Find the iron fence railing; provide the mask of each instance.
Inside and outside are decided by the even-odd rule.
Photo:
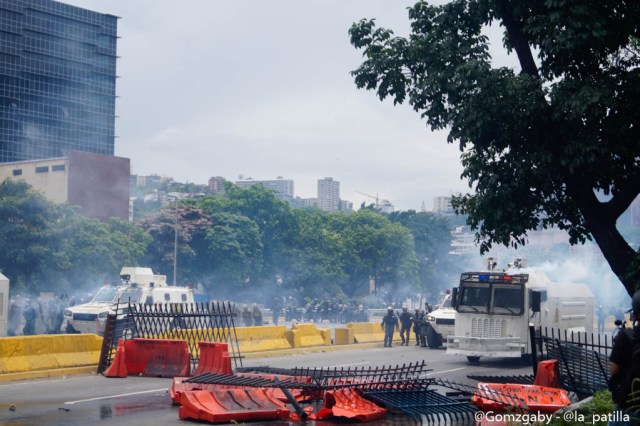
[[[215,342],[228,344],[229,353],[237,367],[242,365],[242,358],[240,352],[233,318],[237,316],[232,303],[228,302],[211,302],[207,303],[137,304],[130,303],[117,305],[114,314],[108,316],[104,337],[98,372],[102,372],[112,363],[119,339],[127,340],[134,338],[180,340],[186,340],[191,357],[191,370],[195,369],[199,361],[199,351],[198,342]]]
[[[598,390],[606,389],[610,376],[610,364],[609,357],[613,344],[612,336],[589,333],[545,328],[541,328],[535,331],[535,343],[532,348],[534,361],[542,359],[555,359],[559,361],[561,380],[561,384],[565,390],[573,392],[581,399],[591,396]],[[537,367],[534,362],[534,375]]]

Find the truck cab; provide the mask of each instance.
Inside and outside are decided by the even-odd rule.
[[[426,315],[427,328],[426,340],[429,347],[433,349],[441,347],[449,335],[453,335],[455,328],[455,317],[456,311],[453,309],[451,301],[451,294],[447,293],[443,298],[437,309],[431,312]]]
[[[194,303],[194,292],[191,288],[167,285],[165,275],[155,275],[150,268],[132,267],[124,267],[121,271],[121,284],[117,286],[106,285],[100,288],[94,297],[90,302],[70,307],[64,310],[64,330],[68,333],[92,333],[102,335],[108,315],[115,313],[116,306],[128,303],[159,304],[165,304]]]
[[[593,323],[594,296],[585,284],[570,282],[553,282],[543,272],[524,266],[522,262],[514,263],[520,267],[511,267],[501,271],[491,269],[481,272],[462,272],[459,287],[453,292],[453,305],[456,311],[456,316],[454,333],[447,338],[447,354],[465,355],[470,362],[476,362],[482,357],[526,357],[531,354],[531,342],[529,326],[553,328],[561,331],[589,333],[593,331]]]

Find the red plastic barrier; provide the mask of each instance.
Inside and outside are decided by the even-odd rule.
[[[261,420],[288,419],[291,411],[282,403],[269,397],[263,389],[246,388],[248,389],[234,389],[207,391],[187,391],[182,394],[179,415],[179,419],[192,419],[206,421],[210,423],[224,423]]]
[[[571,404],[567,392],[562,389],[533,385],[511,384],[483,383],[478,383],[477,391],[472,398],[472,402],[481,409],[485,411],[501,411],[508,408],[525,409],[547,413],[552,413]]]
[[[244,377],[261,378],[271,380],[279,379],[281,381],[285,382],[294,380],[300,382],[309,383],[313,380],[308,377],[296,377],[287,375],[263,373],[237,373],[236,377]],[[292,388],[288,390],[297,402],[304,402],[314,398],[319,399],[322,395],[318,393],[306,392],[302,389],[296,388]],[[269,388],[265,390],[272,397],[286,403],[290,401],[280,388]]]
[[[363,398],[353,389],[349,388],[326,391],[324,399],[326,405],[313,416],[316,419],[325,419],[329,417],[342,417],[357,420],[361,422],[367,422],[384,418],[387,413],[387,409],[381,407]]]
[[[185,340],[134,339],[125,341],[126,365],[129,374],[141,374],[145,376],[156,377],[165,377],[188,376],[190,368],[190,355]]]
[[[534,385],[550,387],[555,388],[560,388],[560,375],[559,364],[558,360],[550,360],[540,361],[538,364],[536,376],[534,381]]]
[[[119,339],[117,348],[115,356],[111,364],[102,374],[106,377],[117,377],[124,378],[128,376],[128,371],[126,366],[125,353],[125,346],[122,339]]]
[[[231,359],[228,350],[228,345],[224,343],[202,342],[198,342],[199,348],[199,362],[197,367],[192,374],[193,376],[207,373],[232,374]]]

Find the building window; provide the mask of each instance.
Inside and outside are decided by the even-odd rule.
[[[22,175],[22,169],[14,169],[13,172],[13,176],[18,176]]]
[[[58,171],[65,171],[65,166],[64,164],[62,165],[52,165],[52,169],[51,169],[53,172]]]
[[[38,166],[40,167],[36,167],[35,172],[38,173],[47,173],[49,171],[49,167],[47,166]]]

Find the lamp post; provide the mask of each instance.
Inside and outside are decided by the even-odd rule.
[[[177,285],[177,254],[178,232],[178,215],[177,202],[174,204],[175,210],[174,237],[174,242],[173,277],[173,286]]]

